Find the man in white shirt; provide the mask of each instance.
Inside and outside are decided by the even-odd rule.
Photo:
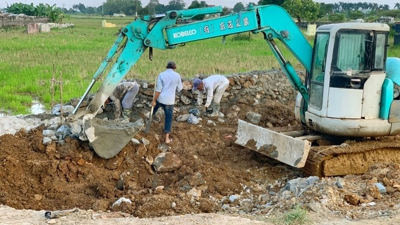
[[[164,127],[165,137],[165,143],[169,144],[171,141],[170,135],[172,126],[173,118],[173,108],[174,108],[176,92],[180,92],[183,87],[181,77],[176,71],[175,73],[176,66],[175,62],[171,61],[167,63],[165,71],[160,73],[158,77],[157,82],[155,89],[155,93],[153,99],[152,104],[153,108],[154,106],[153,115],[155,115],[160,106],[163,108],[165,115],[165,123]]]
[[[207,99],[203,109],[203,111],[211,105],[213,110],[213,112],[209,115],[212,116],[219,116],[220,106],[220,102],[223,95],[225,91],[229,85],[229,81],[225,76],[221,75],[212,75],[202,80],[200,79],[195,79],[193,82],[193,91],[199,90],[198,100],[198,104],[202,106],[203,100],[203,94],[206,93],[207,95]]]

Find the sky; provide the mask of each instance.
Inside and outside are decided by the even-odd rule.
[[[21,3],[28,4],[32,3],[37,6],[40,3],[46,3],[52,5],[56,4],[59,7],[72,8],[72,5],[81,3],[88,7],[88,6],[97,7],[101,5],[106,0],[0,0],[0,8],[4,8],[14,3]],[[400,2],[400,0],[340,0],[313,0],[316,2],[332,3],[345,2],[351,2],[355,3],[360,2],[368,2],[382,4],[388,4],[392,10],[396,2]],[[212,5],[221,6],[225,6],[233,8],[237,2],[242,2],[245,6],[250,2],[258,3],[258,0],[252,0],[254,1],[248,0],[205,0],[207,4]],[[159,3],[162,4],[167,5],[170,0],[159,0]],[[141,0],[143,6],[146,6],[148,4],[149,0]],[[193,0],[184,0],[187,6],[189,6]]]

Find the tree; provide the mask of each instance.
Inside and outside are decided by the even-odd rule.
[[[389,10],[389,5],[386,4],[382,6],[382,9],[385,10]]]
[[[170,0],[167,6],[166,7],[167,11],[172,10],[180,10],[184,9],[185,5],[185,2],[182,0]]]
[[[324,17],[322,16],[328,15],[334,12],[334,6],[335,5],[331,4],[320,3],[319,18]]]
[[[108,0],[97,9],[98,11],[103,13],[106,15],[113,15],[114,13],[118,13],[118,14],[122,13],[126,15],[135,15],[136,12],[143,15],[144,14],[149,14],[148,10],[142,9],[141,3],[140,0]],[[157,11],[158,4],[155,9],[156,13]],[[154,13],[154,9],[152,7],[152,12],[150,13]]]
[[[156,8],[159,3],[159,1],[157,0],[150,0],[148,6],[147,4],[148,12],[148,13],[152,15],[156,14]]]
[[[320,9],[319,3],[315,3],[311,0],[286,0],[283,4],[282,6],[286,9],[291,16],[297,18],[298,22],[301,22],[303,18],[309,22],[313,23],[317,20],[319,13],[319,7]]]
[[[35,7],[34,14],[36,16],[44,16],[46,15],[46,11],[47,7],[42,3],[41,3]]]
[[[73,9],[78,10],[82,13],[86,13],[86,8],[84,4],[80,3],[78,4],[74,4],[72,7]]]
[[[345,20],[345,16],[343,14],[335,13],[336,14],[331,14],[328,16],[329,20],[330,21],[335,23],[339,22],[343,22]]]
[[[208,7],[207,3],[205,1],[201,1],[200,3],[200,7],[203,8]]]
[[[91,6],[87,7],[85,11],[86,11],[87,14],[93,14],[97,13],[97,8],[95,7],[89,7]]]
[[[349,11],[348,17],[353,20],[359,19],[364,17],[364,15],[361,11],[355,10],[351,11]]]
[[[8,7],[6,9],[7,12],[17,14],[24,14],[30,16],[34,16],[35,10],[35,8],[32,3],[29,5],[21,3],[16,3],[12,4]]]
[[[193,1],[192,1],[191,5],[187,8],[189,9],[202,8],[201,2],[200,4],[197,0]],[[205,16],[206,15],[198,15],[194,17],[193,18],[193,19],[198,20],[203,20]],[[202,3],[205,3],[203,0]]]
[[[272,4],[281,6],[285,1],[286,0],[259,0],[258,3],[258,5],[267,5]]]
[[[196,0],[194,1],[192,1],[192,2],[188,8],[189,9],[200,8],[200,3]]]
[[[222,16],[228,15],[233,11],[231,9],[227,7],[223,7],[223,9],[221,15]]]
[[[233,8],[233,11],[236,12],[243,11],[245,8],[242,2],[238,2],[238,4],[237,2]]]

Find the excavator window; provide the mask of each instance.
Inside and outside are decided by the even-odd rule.
[[[386,53],[386,39],[387,35],[383,33],[378,33],[376,36],[376,44],[375,53],[374,68],[377,69],[384,69],[384,61]]]
[[[341,30],[336,34],[330,81],[330,87],[345,88],[362,89],[364,84],[369,77],[372,70],[379,69],[375,67],[378,63],[375,62],[375,66],[373,59],[376,58],[377,50],[373,51],[373,50],[378,39],[382,39],[382,37],[377,38],[374,32],[367,30]],[[378,54],[382,55],[382,53],[378,51]]]
[[[312,67],[311,75],[310,90],[309,95],[310,93],[310,105],[316,108],[321,108],[322,106],[323,94],[324,76],[327,54],[330,33],[318,33],[315,39],[314,48]]]

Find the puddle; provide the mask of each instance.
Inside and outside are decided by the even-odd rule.
[[[33,114],[40,114],[46,112],[45,106],[40,102],[36,99],[33,99],[32,101],[32,105],[30,109],[32,115]]]
[[[46,112],[45,105],[40,102],[39,100],[35,99],[33,99],[32,102],[32,104],[29,110],[30,112],[30,114],[39,114],[44,113]],[[0,117],[12,116],[14,114],[10,111],[7,111],[3,109],[0,108]]]
[[[12,115],[10,111],[5,111],[4,109],[0,108],[0,117],[4,117]]]

